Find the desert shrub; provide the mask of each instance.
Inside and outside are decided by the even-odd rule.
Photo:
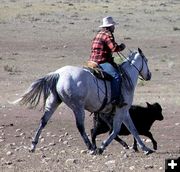
[[[4,71],[9,72],[7,73],[14,74],[19,72],[21,71],[16,68],[18,67],[16,67],[13,65],[14,66],[6,65],[4,67]]]

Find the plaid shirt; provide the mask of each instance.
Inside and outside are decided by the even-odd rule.
[[[112,54],[113,52],[117,52],[120,51],[120,47],[118,45],[115,41],[113,34],[108,30],[106,29],[102,29],[101,32],[100,30],[94,39],[93,38],[91,50],[91,55],[89,59],[91,61],[93,61],[99,64],[107,62],[112,63],[113,63],[113,59]]]

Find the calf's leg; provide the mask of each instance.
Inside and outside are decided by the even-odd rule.
[[[125,149],[129,149],[129,147],[126,142],[125,142],[117,136],[116,135],[115,140],[121,144]]]
[[[153,146],[154,150],[157,150],[157,143],[155,139],[153,137],[152,133],[149,131],[144,135],[151,139]]]

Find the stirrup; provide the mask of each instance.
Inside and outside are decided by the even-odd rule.
[[[119,107],[120,108],[127,105],[127,103],[125,102],[121,102],[117,100],[113,100],[111,103],[111,104]]]
[[[127,105],[127,103],[125,102],[121,103],[119,103],[115,106],[118,106],[120,108]]]

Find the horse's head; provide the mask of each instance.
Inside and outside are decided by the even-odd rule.
[[[151,73],[148,66],[148,61],[147,59],[140,48],[138,48],[138,51],[134,52],[129,56],[129,60],[131,61],[131,65],[132,65],[138,70],[139,74],[143,79],[147,81],[151,79]]]

